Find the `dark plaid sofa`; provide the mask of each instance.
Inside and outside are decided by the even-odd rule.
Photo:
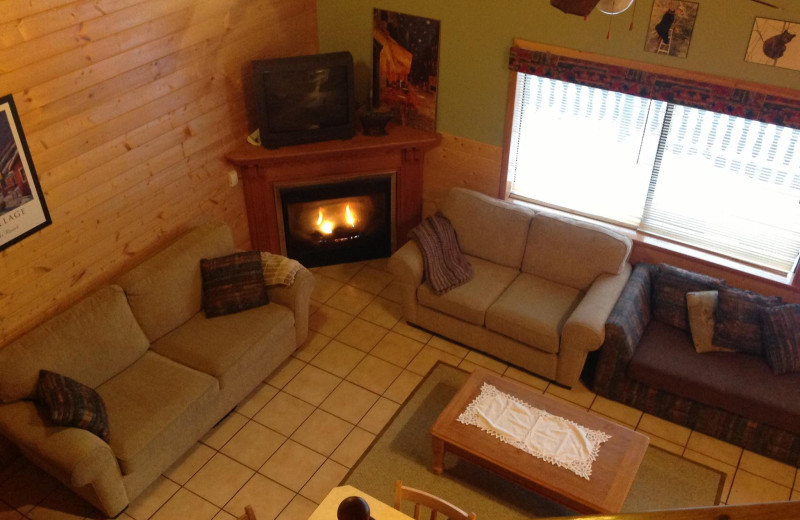
[[[597,394],[760,454],[796,466],[800,466],[800,373],[775,375],[762,357],[753,354],[721,352],[699,354],[695,352],[686,317],[685,292],[689,290],[709,290],[727,287],[723,281],[663,265],[637,264],[606,324],[605,340],[584,376]]]

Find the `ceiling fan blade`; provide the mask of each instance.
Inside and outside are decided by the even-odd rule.
[[[778,6],[767,2],[763,0],[751,0],[751,1],[777,9],[782,9],[782,8]]]
[[[588,16],[598,3],[600,0],[551,0],[550,4],[568,14],[573,14],[583,16]]]

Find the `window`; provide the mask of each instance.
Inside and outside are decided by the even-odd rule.
[[[518,72],[508,172],[512,196],[610,222],[726,256],[784,274],[794,270],[800,248],[800,130],[675,103]]]

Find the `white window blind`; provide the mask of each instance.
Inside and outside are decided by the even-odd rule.
[[[800,131],[746,119],[519,73],[509,163],[509,177],[513,196],[627,226],[655,235],[783,273],[793,270],[800,248]]]
[[[800,131],[736,117],[671,104],[672,115],[666,123],[660,167],[653,174],[641,227],[644,231],[693,245],[785,273],[791,271],[800,249],[800,154],[796,153]]]
[[[520,73],[517,85],[517,100],[511,141],[516,145],[509,162],[509,177],[512,181],[512,193],[519,197],[550,206],[634,227],[639,224],[653,166],[664,109],[663,104],[638,97]]]

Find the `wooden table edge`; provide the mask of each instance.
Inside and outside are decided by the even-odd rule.
[[[503,387],[518,388],[535,394],[535,390],[529,389],[519,382],[506,379],[487,369],[477,368],[471,374],[430,428],[434,453],[434,473],[441,474],[443,469],[442,464],[438,464],[441,470],[437,472],[436,463],[437,449],[441,449],[441,459],[448,451],[544,497],[583,514],[591,513],[612,514],[620,512],[642,463],[644,455],[649,445],[649,437],[641,433],[602,417],[595,418],[612,425],[615,431],[625,431],[631,438],[631,449],[626,451],[623,460],[635,460],[635,467],[631,466],[632,478],[614,482],[609,488],[606,499],[612,496],[621,496],[621,502],[601,504],[582,499],[566,490],[560,491],[530,480],[505,467],[489,454],[476,454],[463,442],[448,436],[444,430],[446,425],[452,421],[456,421],[460,412],[454,414],[454,410],[462,410],[478,395],[484,382],[492,385],[503,391]],[[623,495],[612,494],[620,484],[625,484],[626,489]],[[560,403],[576,409],[573,411],[588,413],[585,409],[571,403]]]

